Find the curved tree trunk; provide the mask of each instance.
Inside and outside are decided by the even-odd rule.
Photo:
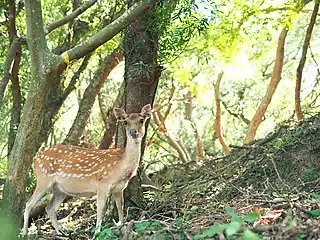
[[[259,107],[256,112],[250,123],[248,130],[247,135],[244,141],[245,145],[251,142],[254,138],[257,130],[266,111],[272,99],[274,93],[280,81],[282,71],[284,55],[284,49],[285,41],[287,34],[288,30],[284,28],[281,32],[278,41],[278,47],[277,45],[275,64],[273,70],[270,83],[269,84],[266,91],[265,95],[262,100]]]
[[[9,134],[8,139],[8,155],[9,155],[13,146],[17,131],[20,122],[21,110],[21,93],[18,74],[19,70],[20,60],[21,62],[22,50],[21,45],[17,45],[16,53],[14,57],[11,72],[11,83],[12,83],[11,87],[13,99],[13,105],[11,109],[11,117]],[[7,6],[8,18],[7,27],[9,35],[10,41],[10,46],[17,37],[16,20],[16,5],[14,0],[7,0]]]
[[[223,74],[223,71],[219,73],[216,83],[214,87],[215,94],[216,108],[215,130],[216,135],[219,141],[222,146],[223,150],[226,154],[230,154],[230,150],[226,144],[222,135],[221,128],[221,108],[220,89],[220,85],[224,72]]]
[[[308,48],[310,44],[311,35],[315,24],[317,15],[319,10],[319,2],[316,1],[312,15],[307,29],[306,33],[302,50],[302,54],[299,63],[298,67],[296,71],[296,77],[295,98],[295,108],[296,116],[297,120],[302,120],[303,116],[303,114],[301,110],[301,101],[300,97],[301,91],[301,86],[302,74],[306,59]]]

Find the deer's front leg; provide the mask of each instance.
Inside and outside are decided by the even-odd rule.
[[[119,222],[115,224],[117,225],[120,226],[124,223],[123,211],[124,205],[123,193],[123,190],[117,192],[113,192],[113,199],[115,200],[118,212]]]
[[[97,216],[96,229],[95,233],[100,232],[102,221],[105,212],[106,202],[106,201],[109,195],[110,189],[99,189],[97,195]]]

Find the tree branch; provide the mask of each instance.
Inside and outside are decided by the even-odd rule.
[[[75,85],[81,74],[86,68],[89,62],[89,60],[91,56],[91,54],[89,54],[85,56],[79,68],[76,72],[72,77],[68,85],[65,89],[63,93],[62,92],[61,100],[64,101],[75,88]]]
[[[283,66],[284,54],[284,49],[285,41],[287,34],[288,30],[284,28],[283,28],[279,36],[278,40],[278,44],[276,52],[275,62],[270,82],[268,86],[265,94],[257,110],[250,123],[244,143],[247,144],[251,142],[254,138],[257,130],[266,111],[272,99],[274,93],[281,79],[281,75]]]
[[[216,104],[216,110],[215,129],[216,135],[225,153],[228,154],[230,153],[230,149],[229,148],[226,144],[223,137],[221,129],[221,107],[220,88],[220,84],[224,73],[225,72],[221,71],[218,76],[216,83],[214,87],[215,98]]]
[[[133,21],[149,8],[155,4],[157,0],[140,0],[131,7],[118,18],[114,21],[99,31],[89,39],[85,43],[78,45],[62,54],[60,58],[59,64],[64,64],[66,58],[63,56],[68,55],[68,61],[70,61],[81,58],[88,53],[92,51],[106,42],[126,27]]]
[[[240,114],[231,111],[227,105],[224,101],[221,101],[222,104],[228,113],[233,116],[237,118],[242,120],[245,124],[249,125],[250,124],[250,120],[246,118],[243,114],[244,113],[238,113]]]
[[[302,49],[302,54],[296,72],[296,76],[295,97],[295,108],[296,116],[297,120],[302,120],[303,116],[303,114],[301,110],[301,101],[300,97],[301,91],[301,86],[302,74],[306,59],[308,48],[310,44],[311,35],[315,24],[317,15],[319,10],[319,4],[317,1],[314,6],[314,8],[306,33]]]
[[[46,35],[53,31],[55,29],[73,20],[88,9],[92,6],[98,1],[96,0],[90,0],[83,4],[75,10],[68,15],[52,23],[47,25],[44,30]]]
[[[3,74],[2,79],[0,83],[0,103],[2,102],[4,95],[5,90],[7,85],[10,78],[10,73],[15,57],[20,46],[26,42],[24,38],[15,38],[12,42],[12,43],[8,52],[6,60],[5,59]]]

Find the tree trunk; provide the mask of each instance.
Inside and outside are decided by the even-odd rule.
[[[214,89],[215,93],[216,109],[215,129],[215,132],[217,137],[219,141],[222,146],[223,150],[226,154],[230,154],[230,150],[226,144],[223,137],[221,129],[221,106],[220,89],[220,85],[224,72],[223,74],[223,71],[219,73]]]
[[[101,64],[101,67],[97,71],[92,81],[88,86],[85,91],[81,100],[77,114],[72,126],[69,131],[64,143],[70,145],[77,145],[81,136],[82,135],[89,117],[97,95],[101,88],[103,84],[109,75],[112,70],[118,65],[118,63],[122,61],[124,55],[123,54],[122,45],[116,49],[108,56],[104,60]]]
[[[125,49],[125,72],[124,76],[125,88],[124,95],[126,112],[130,113],[135,112],[140,112],[143,106],[149,103],[153,104],[159,78],[161,73],[161,69],[157,62],[157,58],[159,34],[154,32],[154,29],[147,29],[150,24],[148,17],[148,13],[146,13],[128,27],[125,32],[125,41],[124,45]],[[125,194],[126,203],[134,204],[136,206],[143,207],[144,203],[143,192],[141,186],[141,169],[139,169],[137,176],[132,179],[126,189]],[[142,157],[144,152],[146,135],[142,142]],[[117,137],[117,147],[123,147],[124,142],[120,143]],[[125,136],[124,131],[116,133],[119,135]],[[132,6],[132,1],[128,0],[128,5]],[[149,122],[146,123],[146,131],[148,127]],[[150,9],[150,12],[154,9]]]
[[[244,142],[246,144],[250,143],[254,138],[257,130],[266,111],[272,99],[274,93],[280,81],[282,71],[284,55],[284,49],[285,41],[287,34],[288,30],[284,28],[281,32],[278,40],[278,44],[276,52],[276,56],[274,68],[272,73],[271,80],[267,88],[267,90],[264,97],[261,102],[260,105],[251,121],[248,130],[247,135]]]
[[[300,100],[301,86],[302,74],[306,59],[308,48],[310,44],[311,35],[315,24],[317,15],[319,10],[319,2],[315,2],[314,9],[307,29],[306,33],[302,50],[302,54],[299,63],[298,67],[296,71],[296,77],[295,98],[295,108],[297,120],[302,120],[303,118],[303,114],[301,110],[301,98]]]
[[[54,56],[50,52],[46,44],[43,28],[43,24],[40,1],[26,0],[27,28],[27,41],[31,57],[31,66],[32,82],[30,88],[17,134],[12,150],[8,160],[8,176],[5,187],[4,196],[8,204],[8,211],[10,215],[14,217],[13,222],[19,227],[21,213],[24,205],[25,191],[25,183],[32,160],[32,158],[37,150],[36,147],[41,128],[41,124],[45,111],[45,101],[49,98],[51,93],[50,89],[53,88],[57,77],[56,73],[58,69],[47,73],[46,69],[50,69],[51,61],[54,61]]]

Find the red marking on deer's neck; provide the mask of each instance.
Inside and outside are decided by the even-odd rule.
[[[128,178],[129,181],[133,176],[133,171],[134,173],[133,169],[130,169],[128,172],[127,178]]]

